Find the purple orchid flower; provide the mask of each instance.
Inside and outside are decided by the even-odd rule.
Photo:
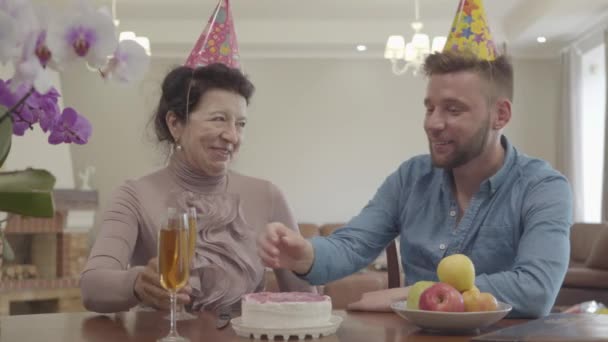
[[[82,144],[86,144],[92,132],[92,127],[89,121],[85,117],[78,114],[73,108],[67,107],[65,109],[52,129],[48,139],[49,144],[71,143]]]
[[[42,95],[35,91],[30,98],[26,103],[31,106],[31,108],[38,121],[43,132],[51,130],[57,121],[60,115],[60,109],[58,103],[59,93],[55,88],[51,88],[46,94]]]
[[[9,82],[6,82],[1,79],[0,80],[0,104],[8,109],[15,105],[17,102],[16,96],[11,91],[9,87]],[[0,113],[1,116],[5,113]]]
[[[36,99],[31,99],[29,98],[16,108],[13,109],[10,113],[13,124],[13,134],[20,136],[24,135],[25,131],[33,126],[38,120],[37,116],[33,113],[32,108],[36,106]],[[13,91],[10,86],[11,80],[5,82],[0,79],[0,104],[6,107],[8,110],[15,106],[19,101],[22,98],[27,95],[27,89],[21,85]],[[0,115],[4,115],[3,111]]]
[[[14,109],[16,110],[11,113],[13,122],[13,135],[23,136],[27,130],[33,127],[36,122],[36,118],[32,111],[25,105],[20,108]]]

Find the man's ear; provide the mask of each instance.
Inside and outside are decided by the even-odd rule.
[[[165,117],[166,124],[173,138],[173,141],[178,142],[180,139],[183,133],[183,125],[176,113],[172,111],[169,111]]]
[[[499,98],[496,102],[495,106],[496,112],[496,116],[492,127],[496,130],[500,130],[504,128],[509,122],[512,114],[511,109],[512,105],[509,99],[503,98]]]

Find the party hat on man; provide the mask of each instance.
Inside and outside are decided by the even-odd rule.
[[[493,40],[488,24],[482,0],[460,0],[455,18],[444,48],[444,52],[452,52],[475,55],[479,59],[491,61],[495,59],[498,54],[495,42]]]
[[[222,63],[230,67],[236,68],[240,68],[238,47],[236,33],[232,16],[229,0],[220,0],[208,22],[187,59],[185,65],[194,68],[200,66],[204,66],[213,63]]]

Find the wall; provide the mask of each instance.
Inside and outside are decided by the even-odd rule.
[[[422,127],[425,80],[410,75],[398,77],[391,74],[389,63],[383,60],[296,59],[244,60],[246,70],[258,88],[248,113],[250,117],[243,149],[233,168],[249,175],[270,179],[284,191],[300,221],[316,222],[343,221],[355,215],[373,194],[385,177],[406,158],[428,151]],[[99,189],[102,201],[106,200],[110,192],[125,179],[145,174],[161,166],[164,161],[162,152],[144,129],[156,103],[161,79],[171,66],[181,61],[154,60],[147,79],[138,86],[119,86],[101,81],[96,75],[78,70],[63,73],[63,86],[66,105],[73,105],[90,118],[95,129],[89,145],[71,147],[76,171],[92,164],[98,169],[93,181]],[[559,101],[559,60],[516,60],[516,96],[513,118],[507,133],[517,147],[529,154],[554,162],[556,158],[556,123]]]

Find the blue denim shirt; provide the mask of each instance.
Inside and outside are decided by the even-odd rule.
[[[538,317],[549,313],[565,276],[570,253],[569,234],[572,221],[572,208],[570,188],[567,179],[545,162],[519,153],[503,136],[501,141],[507,153],[502,168],[493,176],[483,182],[458,223],[458,205],[453,191],[450,171],[433,167],[429,155],[418,156],[405,162],[385,180],[371,201],[344,227],[328,237],[316,237],[311,240],[315,250],[315,260],[310,271],[304,278],[316,285],[326,283],[353,273],[369,265],[391,241],[400,235],[400,249],[406,284],[410,285],[420,280],[437,280],[436,267],[443,257],[457,253],[467,254],[472,260],[476,270],[476,286],[483,292],[490,292],[500,301],[513,305],[512,317]]]

